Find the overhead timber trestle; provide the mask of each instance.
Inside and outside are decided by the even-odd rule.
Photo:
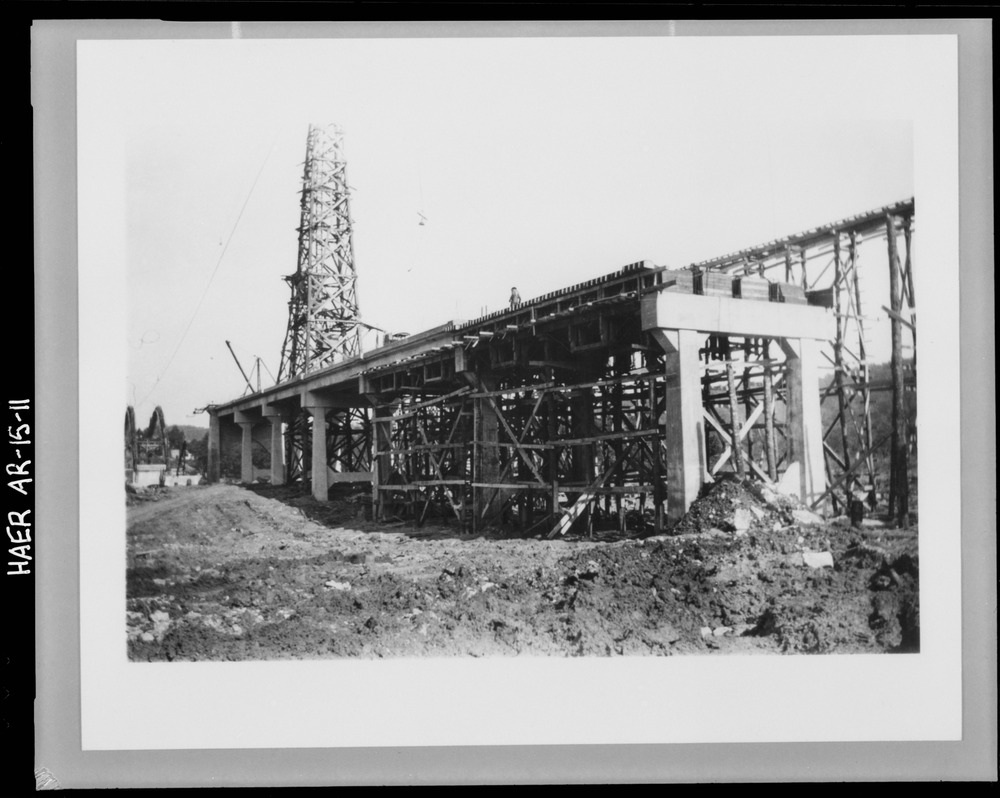
[[[301,425],[303,477],[320,500],[335,482],[370,482],[372,512],[377,519],[454,523],[469,533],[500,526],[515,534],[555,536],[574,529],[662,530],[681,517],[704,484],[726,473],[762,480],[792,479],[801,498],[814,507],[845,507],[858,483],[874,481],[880,441],[872,440],[870,376],[859,264],[862,239],[885,238],[896,282],[888,309],[897,327],[915,330],[911,261],[912,200],[718,259],[674,271],[643,261],[598,278],[465,323],[451,322],[211,410],[216,452],[231,418],[251,433],[268,420],[273,481],[282,482],[289,426]],[[912,427],[902,415],[894,429],[892,502],[905,509],[908,491],[896,460],[911,450]],[[914,378],[893,337],[893,391],[911,388]],[[835,420],[823,428],[820,401],[837,404]],[[833,366],[833,378],[820,392],[820,368]],[[894,240],[903,232],[903,256]]]

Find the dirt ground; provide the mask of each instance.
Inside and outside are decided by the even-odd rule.
[[[891,529],[872,519],[856,530],[843,518],[824,523],[782,496],[748,483],[721,481],[699,499],[671,535],[644,538],[570,535],[556,540],[460,536],[456,527],[381,525],[363,520],[361,503],[340,500],[322,504],[287,487],[219,485],[148,489],[128,496],[127,559],[127,629],[129,657],[136,661],[420,656],[753,654],[910,652],[919,650],[919,614],[917,528]]]

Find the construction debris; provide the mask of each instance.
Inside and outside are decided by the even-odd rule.
[[[326,503],[276,487],[203,486],[181,491],[163,491],[161,501],[129,507],[127,588],[129,656],[133,661],[496,655],[610,656],[727,653],[871,653],[919,650],[919,577],[916,530],[852,529],[847,523],[797,524],[790,519],[796,505],[779,495],[769,502],[755,484],[720,480],[697,500],[683,520],[680,534],[597,542],[577,534],[555,540],[511,540],[498,537],[467,537],[442,525],[390,526],[320,514]]]

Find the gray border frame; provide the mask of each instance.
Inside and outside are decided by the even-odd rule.
[[[229,23],[164,23],[156,21],[34,21],[31,50],[35,180],[35,306],[37,473],[36,673],[35,768],[46,768],[63,788],[116,787],[278,785],[551,783],[916,780],[997,780],[997,754],[995,365],[993,239],[992,29],[990,19],[949,20],[681,22],[341,23],[242,23],[243,38],[329,38],[375,36],[769,35],[958,34],[959,54],[961,334],[966,344],[960,351],[962,402],[963,741],[957,742],[805,744],[734,744],[219,750],[82,752],[80,740],[78,452],[77,270],[76,215],[76,41],[82,39],[157,38],[231,38]]]

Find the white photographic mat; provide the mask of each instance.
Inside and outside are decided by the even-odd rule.
[[[837,36],[450,38],[80,41],[78,47],[80,417],[95,420],[80,427],[80,605],[82,749],[86,750],[571,744],[956,740],[961,738],[961,604],[958,415],[935,410],[958,407],[958,82],[956,36]],[[392,316],[411,333],[502,305],[511,284],[532,296],[593,277],[644,257],[676,267],[914,196],[916,205],[914,277],[920,302],[921,652],[913,655],[720,657],[421,659],[149,664],[128,662],[125,641],[125,509],[121,497],[119,448],[107,440],[127,403],[154,393],[173,424],[197,407],[239,396],[243,383],[224,350],[213,366],[205,357],[233,336],[261,354],[279,352],[287,309],[281,276],[294,270],[298,170],[308,122],[337,122],[345,131],[354,218],[359,299],[372,318]],[[260,182],[215,277],[206,250],[226,246],[236,211],[260,168]],[[198,301],[203,303],[168,369],[149,353],[161,333],[176,342]],[[433,233],[416,240],[415,210],[426,213]]]

